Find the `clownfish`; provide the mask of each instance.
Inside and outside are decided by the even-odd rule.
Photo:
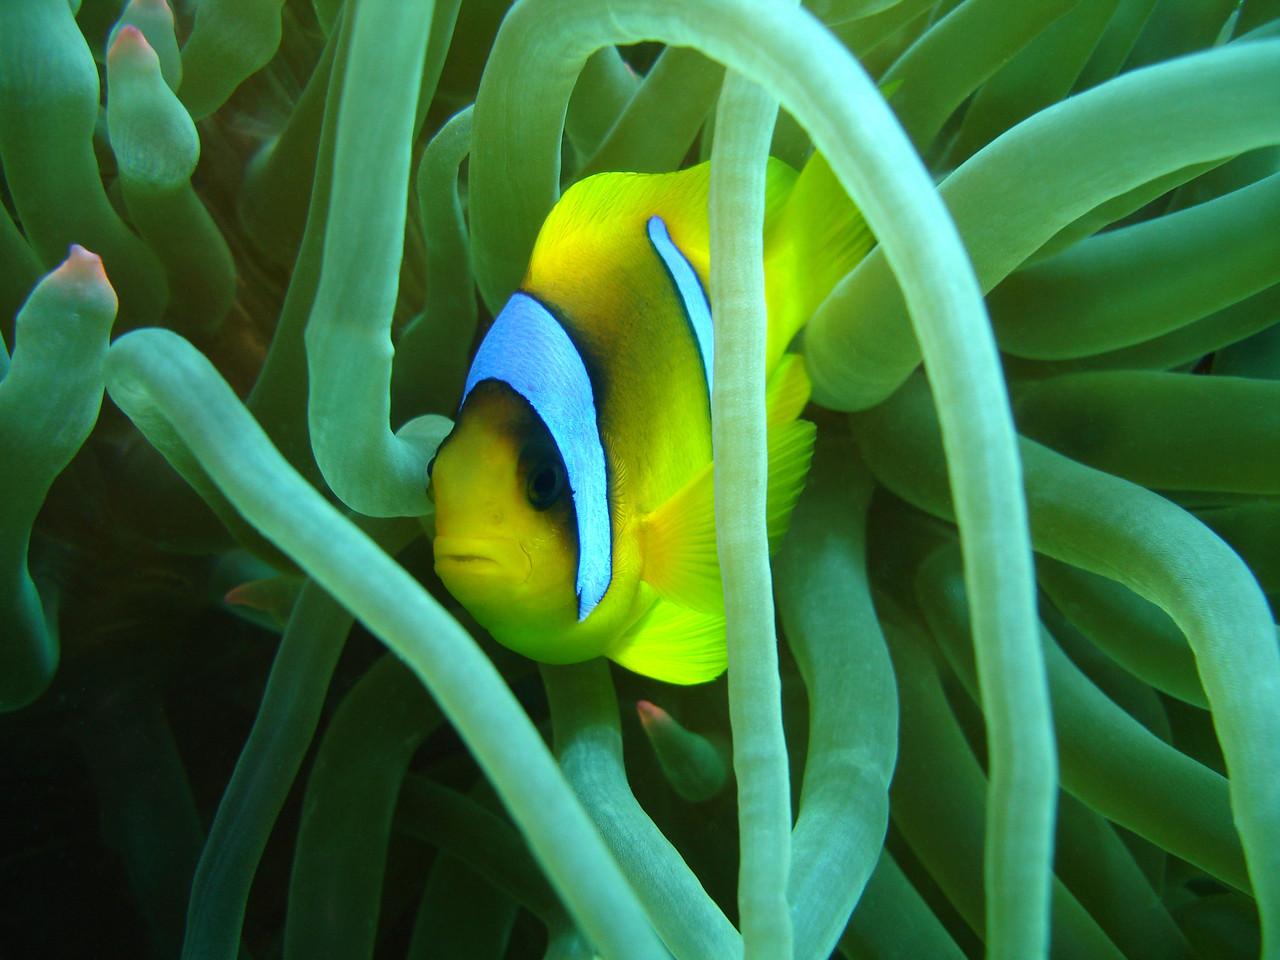
[[[553,208],[537,236],[526,276],[486,333],[471,364],[454,427],[428,468],[428,493],[435,505],[434,569],[448,590],[501,644],[542,663],[573,663],[604,655],[636,673],[685,685],[714,679],[726,668],[725,623],[713,508],[711,410],[714,342],[708,296],[708,163],[671,174],[603,173],[573,184]],[[832,287],[872,247],[872,237],[823,158],[815,154],[800,174],[777,159],[768,164],[764,236],[768,332],[766,366],[769,470],[767,509],[771,551],[780,540],[809,468],[815,429],[798,417],[811,391],[801,358],[786,347]]]

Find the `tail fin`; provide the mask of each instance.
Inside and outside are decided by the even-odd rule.
[[[803,326],[839,280],[858,264],[875,242],[863,218],[838,181],[823,155],[815,153],[804,167],[779,212],[765,225],[766,271],[770,321],[767,368],[771,371],[798,330]]]

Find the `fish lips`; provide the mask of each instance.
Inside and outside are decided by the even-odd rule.
[[[436,536],[433,545],[436,572],[448,585],[450,580],[463,579],[495,580],[514,585],[524,584],[532,574],[531,558],[518,541],[512,538]]]

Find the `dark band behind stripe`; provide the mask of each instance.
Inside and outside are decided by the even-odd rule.
[[[652,244],[664,263],[673,280],[698,343],[703,363],[709,396],[712,386],[714,351],[714,339],[711,313],[708,301],[696,272],[687,259],[671,239],[664,222],[659,216],[652,216],[647,223],[647,232]]]
[[[508,384],[531,404],[550,432],[565,464],[577,517],[579,556],[576,587],[579,603],[579,622],[585,619],[600,601],[611,583],[612,538],[608,504],[604,453],[599,434],[592,385],[583,360],[562,326],[541,304],[527,294],[515,293],[501,311],[482,342],[467,377],[463,402],[478,382],[491,378]]]

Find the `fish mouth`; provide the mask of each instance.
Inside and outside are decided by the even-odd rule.
[[[450,575],[492,578],[518,584],[528,581],[532,571],[531,559],[518,541],[508,538],[490,538],[437,536],[433,543],[435,566],[438,575],[445,579]]]

